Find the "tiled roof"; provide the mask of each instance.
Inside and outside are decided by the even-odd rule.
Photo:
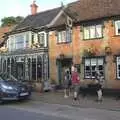
[[[120,0],[78,0],[78,1],[68,4],[69,5],[65,8],[65,12],[72,16],[76,22],[91,20],[96,19],[107,17],[116,16],[116,15],[120,15]],[[56,8],[49,10],[38,13],[35,15],[30,15],[25,18],[14,30],[14,31],[27,28],[35,28],[45,27],[47,25],[55,18],[62,8],[63,7],[58,7],[60,8]],[[64,15],[61,15],[54,24],[53,27],[56,26],[58,26],[64,24],[66,19]]]
[[[69,13],[69,14],[74,17],[76,22],[77,22],[92,20],[102,18],[109,17],[113,16],[120,15],[120,0],[78,0],[78,1],[68,4],[68,5],[65,10],[65,12]],[[56,22],[53,27],[58,26],[61,24],[61,25],[65,23],[65,16],[61,16]]]
[[[17,26],[16,27],[14,30],[15,31],[16,30],[23,29],[28,27],[37,28],[44,26],[45,26],[51,22],[57,15],[60,11],[61,9],[61,7],[57,8],[56,8],[49,10],[38,13],[35,15],[30,15],[28,16]]]
[[[120,15],[120,0],[79,0],[79,1],[69,4],[67,9],[70,9],[71,10],[73,14],[75,14],[77,19],[80,21],[89,20],[96,19],[100,18],[113,16],[118,15]]]

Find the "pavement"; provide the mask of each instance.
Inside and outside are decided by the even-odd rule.
[[[64,98],[63,90],[59,90],[61,91],[51,92],[42,92],[44,93],[34,92],[33,91],[32,96],[31,98],[32,102],[37,103],[46,103],[50,104],[63,105],[74,107],[81,108],[91,108],[100,109],[104,109],[112,111],[120,111],[120,100],[116,100],[116,98],[112,96],[105,96],[103,97],[103,101],[101,102],[97,102],[95,101],[97,97],[95,95],[91,96],[93,95],[88,95],[85,97],[80,96],[79,99],[79,101],[74,102],[73,100],[73,96],[67,97],[69,98]]]

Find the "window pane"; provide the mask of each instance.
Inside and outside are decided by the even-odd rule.
[[[24,48],[24,36],[22,35],[19,35],[15,36],[16,45],[16,49],[20,49]]]
[[[84,70],[88,71],[86,70],[90,71],[90,66],[85,66],[86,69]]]
[[[90,66],[90,59],[85,59],[85,66]]]
[[[62,42],[65,42],[66,40],[66,31],[62,31],[61,34],[62,32]]]
[[[85,74],[85,78],[90,78],[91,77],[91,73],[90,72],[86,72]]]
[[[97,64],[97,60],[93,58],[92,60],[91,58],[91,65],[96,65]]]
[[[91,58],[89,59],[85,59],[85,73],[84,74],[85,78],[95,78],[95,70],[97,66],[98,68],[98,69],[102,76],[104,77],[104,69],[103,62],[103,58]]]
[[[96,37],[95,34],[95,26],[91,26],[90,29],[90,38],[95,38]]]
[[[38,36],[38,41],[40,45],[44,45],[44,40],[45,38],[44,33],[40,33]]]
[[[103,59],[98,59],[98,65],[103,65]]]
[[[102,25],[96,25],[96,38],[102,37]]]
[[[89,27],[84,27],[84,39],[89,39]]]
[[[58,43],[66,42],[66,31],[59,31],[58,34]]]
[[[71,28],[67,28],[66,33],[66,42],[70,42],[71,40],[72,31]]]
[[[120,33],[120,21],[116,21],[115,24],[116,35],[119,35]]]
[[[120,57],[117,57],[117,78],[120,78]]]

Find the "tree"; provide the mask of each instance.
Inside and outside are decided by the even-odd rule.
[[[2,27],[6,26],[15,25],[21,22],[24,18],[24,17],[19,16],[15,17],[11,16],[12,17],[5,17],[2,19],[1,20],[1,25]]]

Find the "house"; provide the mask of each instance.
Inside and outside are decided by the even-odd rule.
[[[92,82],[95,78],[95,70],[97,66],[104,79],[104,88],[120,89],[120,45],[119,47],[120,39],[120,2],[117,0],[111,1],[113,0],[79,0],[68,5],[37,13],[37,6],[34,1],[31,7],[31,15],[27,16],[19,25],[14,28],[11,32],[7,33],[7,52],[1,54],[1,58],[0,60],[1,64],[0,71],[3,72],[7,72],[18,78],[23,80],[44,81],[48,80],[50,78],[51,82],[55,82],[60,85],[64,84],[63,83],[63,76],[65,68],[71,68],[71,65],[73,62],[78,69],[80,76],[87,84]]]
[[[1,64],[0,71],[4,73],[5,72],[7,72],[15,77],[20,80],[28,80],[26,81],[33,80],[31,81],[38,82],[48,80],[49,74],[49,64],[48,45],[48,34],[47,27],[48,27],[53,24],[53,23],[59,15],[61,11],[61,7],[37,13],[37,9],[38,7],[34,1],[30,7],[31,7],[31,15],[29,15],[19,24],[15,27],[12,31],[8,32],[6,36],[8,37],[7,42],[7,50],[6,52],[1,54],[1,58],[0,60]]]
[[[116,0],[79,0],[77,1],[69,4],[65,8],[63,14],[56,20],[51,28],[49,28],[49,49],[50,71],[50,79],[56,81],[56,83],[62,85],[63,83],[63,79],[64,69],[66,68],[70,68],[72,63],[74,63],[78,69],[81,79],[83,79],[87,84],[92,82],[95,78],[95,71],[96,67],[98,68],[104,79],[104,87],[106,88],[119,89],[120,87],[120,1]]]

